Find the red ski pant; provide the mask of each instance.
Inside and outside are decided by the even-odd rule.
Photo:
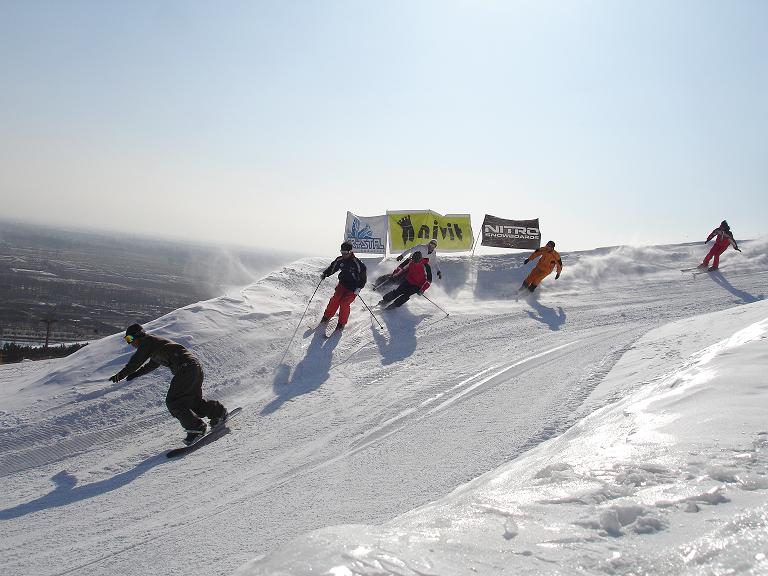
[[[336,286],[334,294],[329,301],[323,316],[330,318],[334,316],[339,309],[339,314],[338,325],[345,325],[348,321],[350,313],[350,305],[355,300],[356,296],[355,292],[347,288],[340,283]]]
[[[717,268],[719,265],[719,258],[722,253],[728,248],[728,244],[723,245],[725,246],[720,246],[716,243],[710,250],[704,259],[703,264],[708,265],[710,260],[713,259],[712,267]]]

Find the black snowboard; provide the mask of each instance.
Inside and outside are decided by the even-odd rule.
[[[167,452],[166,457],[171,458],[176,457],[196,450],[206,445],[223,436],[230,431],[229,424],[234,416],[235,417],[242,411],[242,407],[236,407],[229,412],[228,419],[226,423],[209,430],[206,434],[201,437],[195,442],[189,445],[171,450]]]

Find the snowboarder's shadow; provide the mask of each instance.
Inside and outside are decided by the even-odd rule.
[[[318,389],[329,377],[334,349],[340,340],[341,334],[334,334],[330,338],[326,338],[321,328],[315,331],[304,358],[294,367],[292,374],[290,366],[282,364],[278,367],[273,382],[273,390],[276,397],[262,409],[261,414],[266,415],[273,413],[282,406],[282,404],[296,397]]]
[[[77,502],[102,495],[122,487],[128,484],[156,466],[169,462],[164,453],[146,459],[132,469],[107,479],[80,486],[77,486],[77,478],[65,470],[58,473],[51,478],[55,486],[53,491],[30,502],[0,511],[0,520],[6,520],[21,517],[34,512],[65,506]]]
[[[415,332],[418,323],[431,315],[415,315],[403,307],[382,311],[381,316],[387,329],[388,336],[376,329],[372,330],[374,339],[382,357],[382,365],[394,364],[408,357],[415,351],[417,343]]]
[[[708,275],[714,282],[744,301],[746,303],[752,303],[764,299],[764,295],[755,296],[736,288],[724,277],[720,271],[714,270]]]
[[[536,294],[530,294],[525,300],[535,311],[526,310],[526,312],[531,319],[547,324],[550,330],[555,331],[559,330],[566,320],[566,315],[562,307],[558,307],[557,311],[553,308],[545,306],[539,302]]]

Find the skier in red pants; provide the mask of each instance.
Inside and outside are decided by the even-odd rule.
[[[335,259],[321,275],[323,279],[339,271],[339,282],[325,310],[321,323],[327,323],[339,310],[339,316],[336,330],[341,332],[348,321],[350,313],[350,306],[367,282],[367,274],[366,267],[353,253],[353,246],[348,242],[343,242],[341,246],[341,255]]]
[[[698,267],[701,268],[707,268],[711,259],[713,260],[712,266],[707,269],[711,271],[717,270],[719,265],[719,257],[731,244],[735,250],[741,252],[734,238],[727,221],[723,220],[718,228],[711,232],[704,243],[709,242],[712,238],[716,238],[715,242],[703,261]]]

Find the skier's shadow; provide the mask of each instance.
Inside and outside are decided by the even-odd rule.
[[[28,514],[48,509],[60,507],[102,495],[122,487],[128,484],[153,468],[169,461],[164,453],[147,458],[132,469],[107,479],[80,486],[77,486],[77,479],[65,470],[58,473],[51,478],[56,487],[53,491],[30,502],[0,511],[0,520],[5,520],[22,517]]]
[[[384,310],[381,315],[387,328],[388,337],[380,331],[373,329],[373,337],[382,357],[382,365],[388,365],[401,361],[413,354],[416,348],[417,342],[415,332],[417,326],[420,321],[430,316],[422,315],[416,316],[405,308],[401,307],[391,310]]]
[[[717,284],[741,299],[746,303],[752,303],[764,299],[764,295],[755,296],[744,291],[734,287],[718,270],[716,270],[709,273],[709,277]]]
[[[559,330],[566,320],[566,315],[562,307],[558,307],[557,311],[553,308],[545,306],[539,302],[536,294],[532,294],[527,297],[526,301],[535,311],[526,310],[526,312],[531,319],[547,324],[550,330],[555,331]]]
[[[273,390],[276,397],[262,409],[261,414],[265,416],[276,411],[286,402],[296,397],[318,389],[329,377],[334,349],[340,340],[340,334],[335,334],[326,339],[324,332],[320,329],[315,331],[310,344],[304,357],[295,367],[291,374],[291,367],[283,363],[278,367],[273,382]]]

